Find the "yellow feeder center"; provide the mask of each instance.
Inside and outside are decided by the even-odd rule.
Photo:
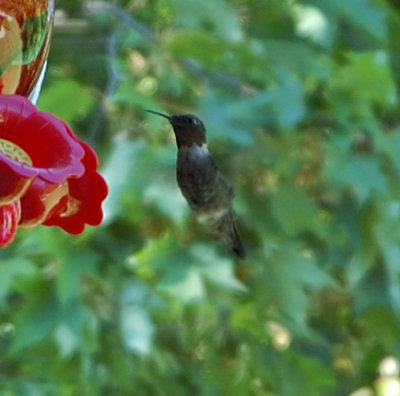
[[[5,139],[0,138],[0,152],[4,154],[8,157],[20,163],[30,166],[32,166],[32,161],[28,154],[20,147],[12,142]]]

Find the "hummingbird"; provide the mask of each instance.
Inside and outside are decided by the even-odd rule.
[[[234,191],[232,186],[224,177],[219,170],[207,147],[205,126],[199,118],[191,114],[169,115],[151,110],[147,111],[165,118],[169,121],[173,128],[177,145],[177,169],[176,173],[178,186],[193,212],[199,221],[208,225],[219,236],[238,258],[245,259],[245,250],[238,231],[232,206],[232,201],[234,197]]]

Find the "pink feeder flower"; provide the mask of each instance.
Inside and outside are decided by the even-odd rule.
[[[24,97],[16,95],[0,95],[0,248],[13,241],[18,226],[32,227],[39,224],[59,226],[71,234],[80,234],[84,229],[85,224],[98,225],[102,219],[101,204],[108,192],[105,181],[97,171],[97,158],[93,150],[85,143],[79,140],[65,123],[51,114],[38,111],[32,103]]]

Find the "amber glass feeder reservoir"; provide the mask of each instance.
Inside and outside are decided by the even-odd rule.
[[[44,76],[49,48],[54,12],[54,0],[0,0],[0,94],[19,94],[27,97],[36,103]]]

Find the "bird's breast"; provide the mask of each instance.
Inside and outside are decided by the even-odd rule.
[[[199,146],[195,145],[188,147],[181,147],[178,152],[177,175],[178,184],[184,196],[192,208],[198,213],[203,213],[209,211],[220,210],[221,206],[226,207],[229,203],[231,199],[230,192],[218,170],[208,150],[206,145]]]

